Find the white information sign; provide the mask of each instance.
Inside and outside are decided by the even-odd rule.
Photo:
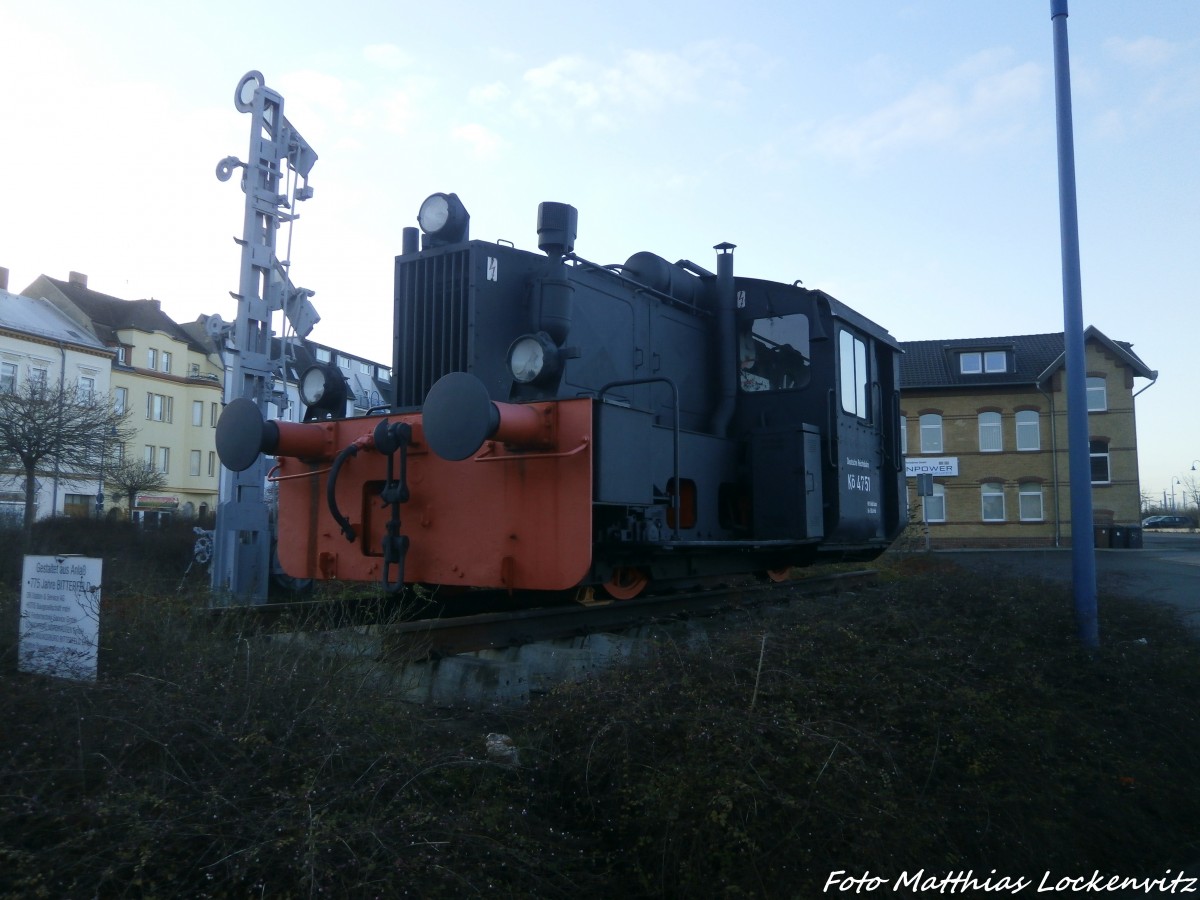
[[[958,457],[920,457],[918,458],[906,458],[905,462],[906,470],[906,477],[911,478],[921,474],[927,474],[937,477],[958,477]]]
[[[23,568],[19,641],[19,666],[20,670],[82,680],[96,680],[97,669],[102,560],[77,556],[25,556]]]

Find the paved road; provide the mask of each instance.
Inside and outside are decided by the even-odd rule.
[[[1100,549],[1096,551],[1097,588],[1100,596],[1109,593],[1135,598],[1169,603],[1179,608],[1185,619],[1200,633],[1200,532],[1149,532],[1144,532],[1144,546],[1140,549]],[[1039,577],[1071,581],[1072,555],[1070,550],[1038,549],[1034,550],[970,550],[937,552],[980,571],[993,571],[1019,575],[1023,573]]]

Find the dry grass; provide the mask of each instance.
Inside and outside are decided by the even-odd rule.
[[[921,558],[889,567],[876,587],[810,601],[714,637],[704,652],[672,647],[651,663],[561,688],[522,709],[438,711],[404,706],[364,667],[318,656],[290,643],[215,628],[174,591],[108,594],[99,684],[73,685],[15,673],[12,634],[0,635],[0,890],[5,896],[539,896],[815,896],[833,869],[897,876],[903,871],[1092,874],[1155,874],[1200,857],[1196,646],[1169,611],[1101,597],[1102,648],[1091,655],[1077,647],[1066,589],[1030,581],[984,583],[953,567]],[[518,766],[487,758],[490,732],[510,734],[521,755]],[[186,559],[161,579],[177,584]]]

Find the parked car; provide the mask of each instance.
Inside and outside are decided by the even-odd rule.
[[[1148,517],[1142,521],[1143,528],[1155,529],[1176,528],[1197,528],[1196,522],[1192,517],[1179,515],[1160,515]]]

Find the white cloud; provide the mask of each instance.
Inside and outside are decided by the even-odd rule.
[[[469,123],[454,127],[451,131],[452,136],[459,141],[465,143],[469,146],[474,157],[481,160],[490,160],[497,157],[504,143],[501,137],[486,127],[476,123]]]
[[[408,67],[412,62],[412,57],[394,44],[373,44],[366,46],[363,50],[363,57],[369,62],[381,68],[392,70],[398,70]]]
[[[964,61],[937,80],[922,83],[885,106],[857,116],[842,115],[812,128],[814,146],[824,155],[835,158],[848,158],[868,164],[882,155],[911,148],[948,143],[972,147],[1010,140],[1021,131],[1024,111],[1040,96],[1045,76],[1042,67],[1034,63],[1008,64],[1008,51],[985,51]]]
[[[1178,45],[1163,39],[1145,36],[1140,38],[1130,40],[1114,37],[1105,41],[1104,46],[1111,56],[1124,64],[1140,67],[1159,67],[1169,62],[1178,54]]]

